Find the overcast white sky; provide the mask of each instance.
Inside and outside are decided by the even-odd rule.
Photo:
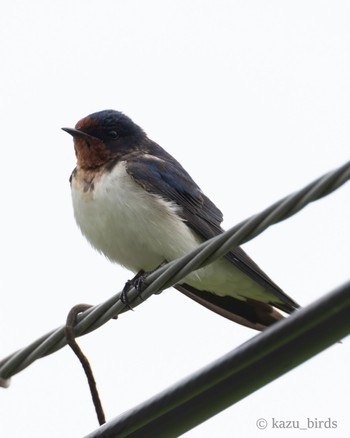
[[[1,257],[0,357],[4,357],[64,322],[67,312],[76,302],[99,303],[121,289],[131,273],[113,265],[91,249],[78,230],[73,219],[68,178],[76,163],[71,138],[59,128],[74,125],[83,115],[109,108],[124,111],[154,139],[178,159],[225,214],[225,227],[231,226],[350,159],[350,3],[346,1],[203,1],[109,0],[2,1],[0,17],[1,223],[0,231]],[[92,363],[108,420],[160,391],[254,336],[254,332],[217,316],[173,290],[168,290],[79,341]],[[349,338],[186,434],[188,438],[289,436],[328,437],[350,437],[350,363]],[[336,192],[245,245],[245,249],[282,288],[304,306],[349,279],[350,241],[349,183]],[[40,360],[13,378],[11,388],[0,391],[0,437],[80,437],[96,429],[97,423],[82,370],[68,347],[55,354]],[[337,429],[300,431],[257,430],[257,418],[306,421],[307,417],[337,421]]]

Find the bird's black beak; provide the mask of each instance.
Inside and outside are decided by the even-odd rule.
[[[89,139],[96,138],[88,134],[83,131],[79,130],[75,128],[70,128],[62,127],[64,128],[60,128],[74,137],[79,137],[87,139]]]

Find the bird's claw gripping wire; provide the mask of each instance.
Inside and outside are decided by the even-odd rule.
[[[127,306],[130,310],[134,310],[130,304],[128,296],[128,291],[129,293],[130,289],[134,287],[139,293],[139,297],[145,286],[145,281],[147,277],[148,273],[144,273],[146,272],[144,270],[140,270],[135,276],[133,279],[129,280],[126,282],[121,294],[120,298],[123,304]]]

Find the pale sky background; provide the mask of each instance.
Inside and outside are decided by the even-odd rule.
[[[0,358],[26,345],[64,322],[69,309],[78,302],[99,303],[119,291],[133,274],[114,265],[95,252],[82,237],[73,219],[68,178],[76,163],[71,138],[59,128],[74,125],[84,115],[110,107],[125,112],[155,140],[179,160],[205,192],[224,212],[226,229],[350,159],[350,3],[346,1],[203,1],[109,0],[2,1],[0,14],[1,226],[1,259]],[[166,291],[79,341],[92,364],[108,420],[143,401],[255,336],[255,332],[217,316],[173,290]],[[350,343],[348,338],[184,435],[189,438],[230,437],[350,437]],[[244,247],[260,266],[295,300],[306,305],[349,279],[350,241],[350,184],[264,233]],[[10,389],[0,389],[0,437],[82,437],[98,427],[82,368],[68,347],[35,363],[13,378]],[[277,431],[270,428],[271,418],[299,421],[303,427],[308,418],[337,421],[336,430]],[[256,419],[265,417],[270,424],[264,432],[257,429]]]

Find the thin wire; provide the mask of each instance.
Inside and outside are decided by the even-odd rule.
[[[88,382],[89,389],[99,424],[101,425],[106,422],[103,408],[101,400],[98,391],[97,386],[92,369],[89,361],[78,344],[75,339],[74,330],[74,326],[78,314],[91,307],[91,305],[85,304],[78,304],[72,308],[68,314],[66,322],[65,331],[65,335],[68,344],[78,359],[83,369]]]
[[[299,211],[308,204],[329,194],[350,179],[350,161],[337,169],[319,178],[299,191],[292,194],[275,203],[260,213],[244,221],[218,236],[200,245],[194,250],[184,256],[161,267],[147,277],[147,287],[141,294],[134,287],[127,293],[130,304],[134,307],[140,304],[151,295],[171,286],[177,283],[190,272],[199,268],[226,254],[230,250],[239,245],[246,242],[259,234],[271,225],[286,219]],[[37,359],[53,353],[67,344],[64,334],[64,327],[60,327],[43,336],[28,346],[14,353],[0,361],[0,381],[4,382],[4,387],[7,379],[24,369]],[[102,304],[89,309],[78,316],[78,322],[75,328],[76,337],[86,334],[99,327],[112,318],[128,310],[127,306],[120,301],[121,291]]]

